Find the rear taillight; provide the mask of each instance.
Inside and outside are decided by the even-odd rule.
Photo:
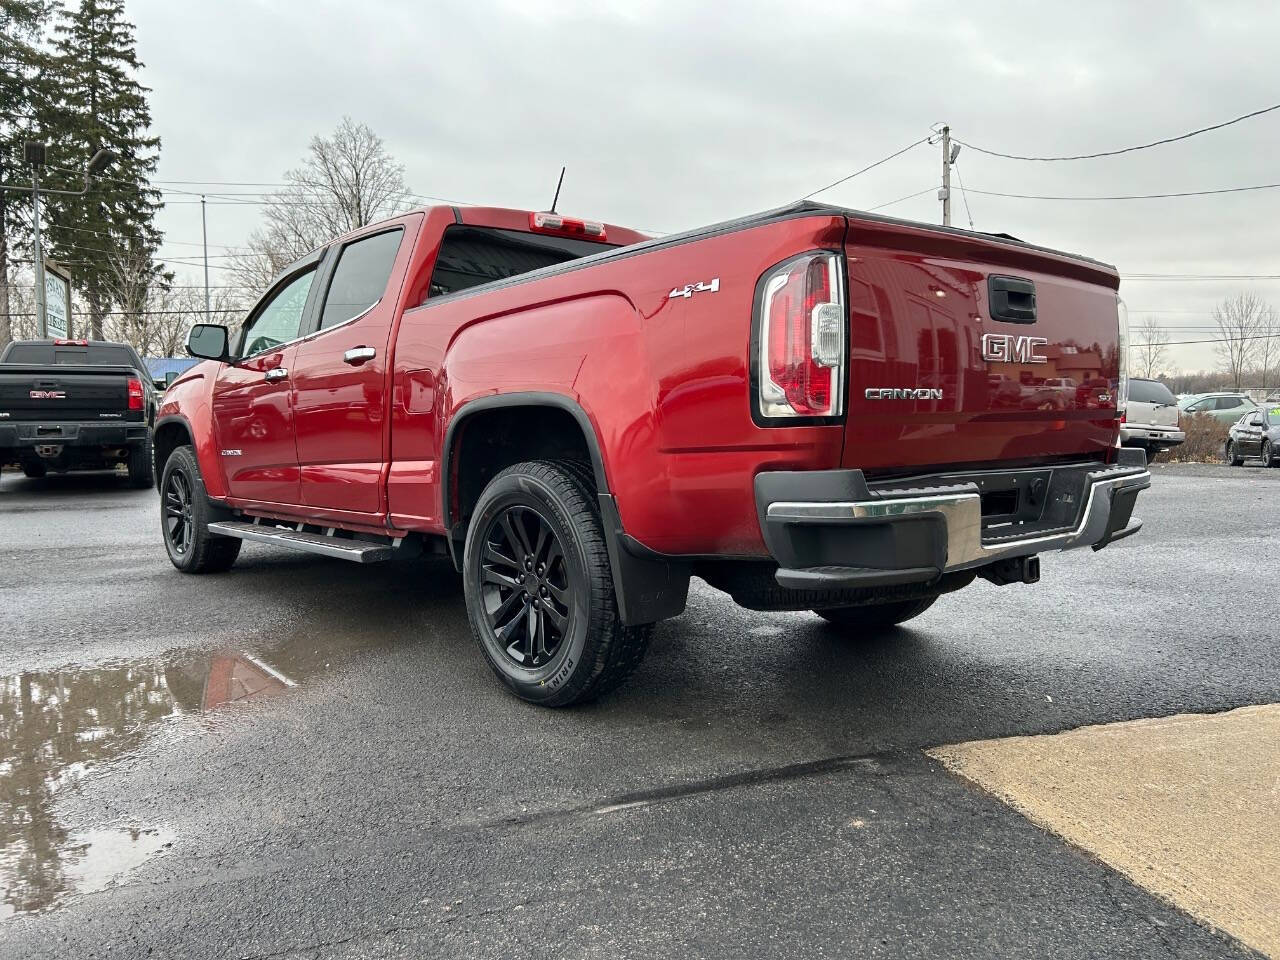
[[[140,380],[136,378],[129,378],[127,382],[128,406],[128,411],[140,411],[144,409],[144,395],[143,386]]]
[[[1123,300],[1116,296],[1118,329],[1117,352],[1118,370],[1116,398],[1117,417],[1123,419],[1127,406],[1129,391],[1128,359],[1129,353],[1129,328],[1127,308]]]
[[[606,240],[606,230],[602,223],[561,216],[557,214],[537,212],[530,214],[530,230],[535,232],[587,239],[602,242]]]
[[[762,418],[829,417],[843,413],[846,319],[843,262],[839,253],[812,252],[785,262],[764,276],[760,282],[757,319],[758,411]]]

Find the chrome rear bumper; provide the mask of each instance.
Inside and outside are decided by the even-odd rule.
[[[1137,451],[1128,451],[1120,464],[1093,469],[1077,468],[1069,481],[1055,482],[1053,507],[1062,522],[983,523],[984,473],[965,474],[963,483],[879,491],[871,490],[857,471],[827,471],[827,479],[855,496],[821,499],[819,482],[799,482],[803,496],[786,497],[783,477],[800,475],[761,474],[757,479],[757,502],[766,543],[780,567],[777,578],[781,585],[817,589],[828,587],[920,582],[1013,558],[1087,546],[1097,549],[1138,532],[1142,522],[1131,515],[1137,493],[1150,486],[1151,476],[1145,465],[1132,462]]]

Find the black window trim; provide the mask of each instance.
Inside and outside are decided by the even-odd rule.
[[[396,221],[391,224],[379,224],[377,228],[353,237],[343,242],[331,244],[327,250],[321,270],[317,275],[318,285],[325,291],[317,299],[312,310],[312,303],[308,303],[310,314],[304,322],[305,333],[299,337],[299,341],[317,338],[340,329],[361,319],[380,304],[386,296],[386,283],[382,296],[360,313],[340,323],[323,329],[319,327],[323,312],[323,305],[343,251],[354,244],[382,234],[398,231],[402,234],[400,242],[402,246],[407,232],[405,221]],[[402,247],[398,247],[387,282],[389,284],[394,273],[394,263],[399,257]]]

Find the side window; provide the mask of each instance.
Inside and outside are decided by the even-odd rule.
[[[315,267],[287,282],[270,300],[244,330],[242,356],[249,357],[299,337],[304,310],[311,285],[315,275]]]
[[[342,249],[328,289],[321,317],[320,329],[326,329],[359,316],[381,300],[386,288],[404,231],[398,229],[381,233],[352,242]]]
[[[1247,424],[1251,426],[1262,424],[1262,418],[1260,413],[1254,413],[1247,416],[1246,420]]]
[[[1218,409],[1234,409],[1242,406],[1242,402],[1240,398],[1236,397],[1224,397],[1218,399]]]

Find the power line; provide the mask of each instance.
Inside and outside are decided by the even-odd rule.
[[[1147,343],[1131,344],[1130,348],[1157,346],[1172,346],[1221,343],[1230,342],[1239,342],[1249,340],[1263,340],[1276,338],[1276,334],[1264,334],[1233,337],[1217,337],[1209,339],[1183,340],[1175,340]]]
[[[1063,201],[1115,201],[1171,198],[1227,194],[1280,188],[1280,183],[1265,184],[1218,189],[1137,195],[1087,196],[1043,195],[1030,195],[983,190],[976,188],[969,188],[972,193],[990,196],[1023,199]]]
[[[981,153],[1002,158],[1025,161],[1048,162],[1079,160],[1113,156],[1146,149],[1187,139],[1208,132],[1220,129],[1248,119],[1280,109],[1280,103],[1265,108],[1253,111],[1223,122],[1204,127],[1179,135],[1119,149],[1088,154],[1064,156],[1025,156],[999,152],[974,145],[966,141],[955,139],[969,149]]]
[[[895,158],[928,141],[930,137],[926,136],[887,156],[868,165],[848,175],[806,194],[799,199],[807,199],[843,183]]]
[[[962,196],[969,225],[971,231],[976,230],[970,210],[966,189],[965,189],[958,165],[952,160],[951,167],[955,172]]]
[[[1121,274],[1121,279],[1146,282],[1151,281],[1188,281],[1192,282],[1234,280],[1273,280],[1280,279],[1280,274],[1258,275],[1236,274],[1232,275],[1224,274],[1217,275],[1205,274]]]
[[[901,202],[921,196],[933,192],[938,188],[934,185],[930,185],[924,189],[888,202],[865,208],[865,212],[871,212],[891,206]]]
[[[146,310],[137,311],[117,310],[102,311],[101,316],[149,316],[172,315],[186,315],[199,316],[205,313],[204,307],[190,309]],[[241,314],[245,311],[240,308],[215,308],[208,312],[215,313],[228,313]],[[0,316],[12,317],[32,317],[37,315],[33,312],[11,312]],[[84,314],[89,311],[76,311],[80,314]]]

